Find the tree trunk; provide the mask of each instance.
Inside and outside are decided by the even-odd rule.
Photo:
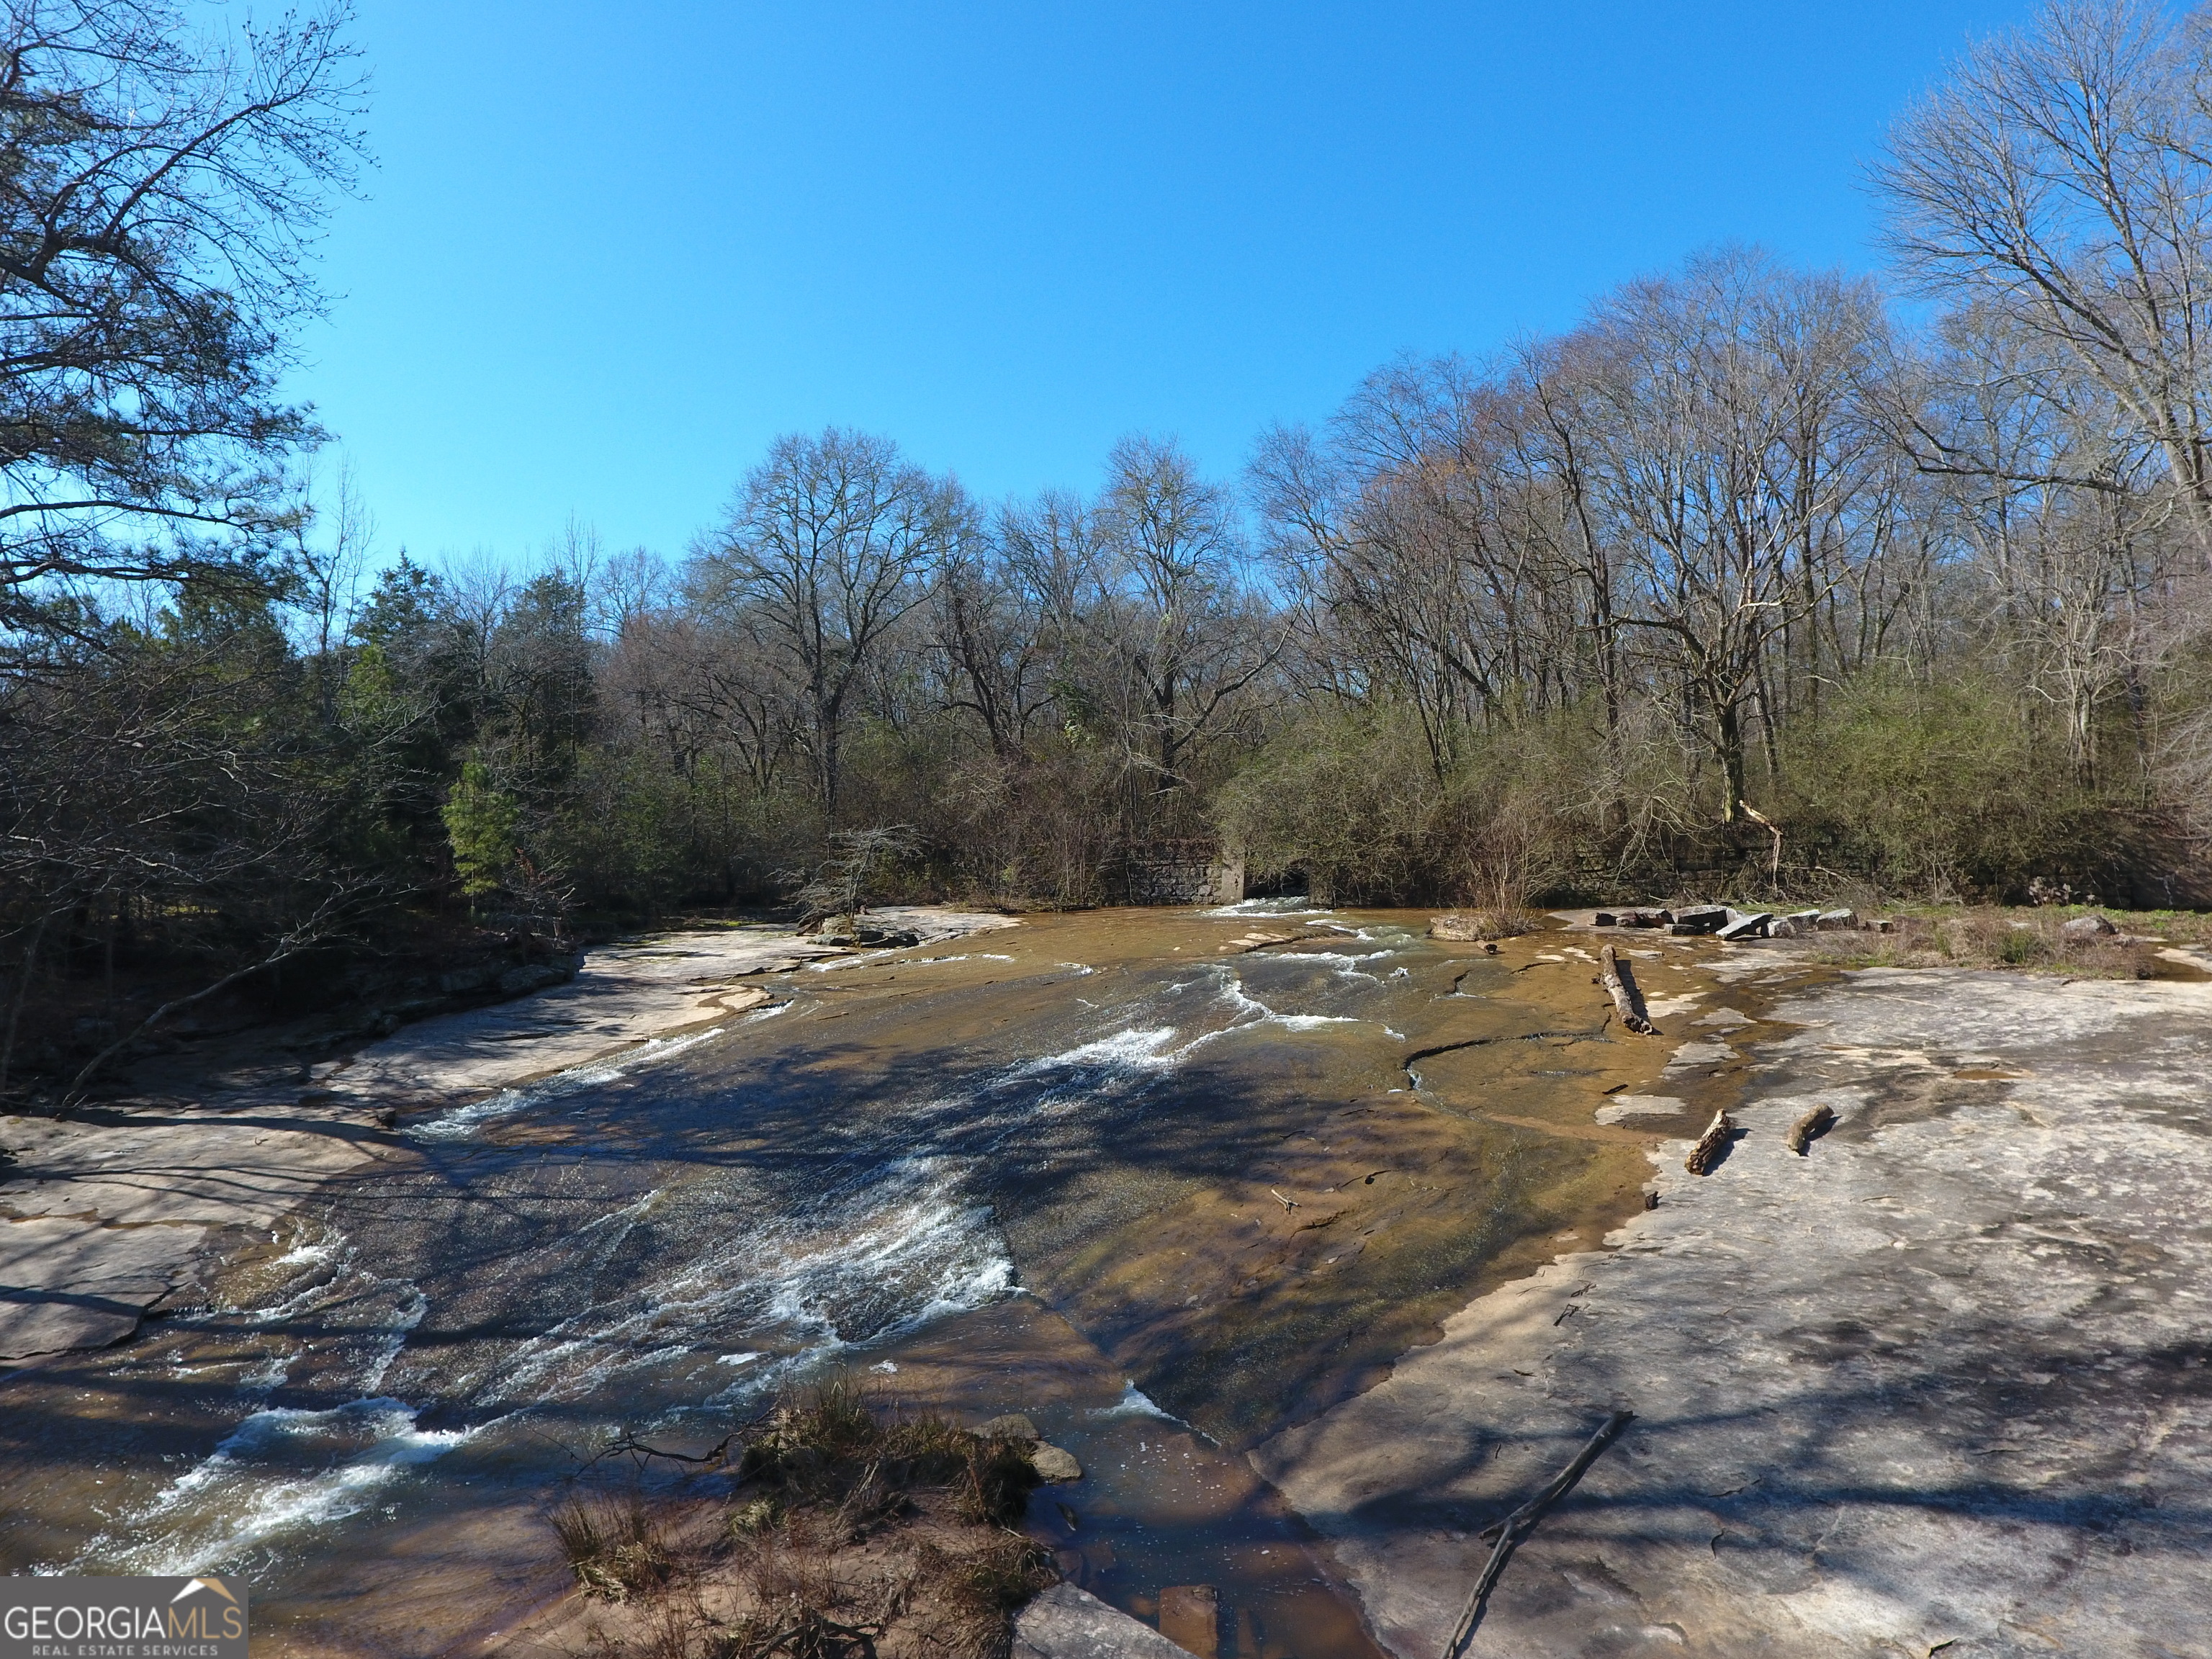
[[[1732,824],[1739,821],[1746,793],[1745,750],[1740,706],[1735,702],[1716,702],[1714,711],[1717,755],[1722,763],[1723,787],[1722,823]]]
[[[0,1091],[4,1091],[8,1081],[21,1010],[34,972],[36,958],[50,916],[42,915],[33,930],[24,953],[16,993],[11,1002],[3,1043],[0,1042]]]

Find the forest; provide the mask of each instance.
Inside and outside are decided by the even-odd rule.
[[[1261,433],[1241,473],[1211,477],[1170,437],[1136,434],[1113,446],[1092,488],[985,501],[865,431],[796,432],[731,464],[735,489],[682,550],[610,550],[580,524],[525,562],[380,556],[371,510],[282,385],[304,321],[322,313],[311,241],[361,163],[363,94],[342,12],[208,45],[160,1],[11,0],[0,101],[0,949],[10,1053],[32,989],[166,962],[189,983],[226,981],[308,951],[378,951],[425,927],[522,929],[556,939],[683,914],[795,905],[859,845],[881,848],[884,891],[1020,908],[1125,902],[1131,860],[1166,847],[1243,860],[1251,888],[1349,904],[1595,901],[1682,893],[2203,906],[2212,891],[2212,15],[2078,0],[1972,49],[1897,124],[1868,173],[1888,227],[1878,275],[1802,269],[1751,246],[1717,246],[1596,297],[1567,333],[1377,367],[1325,421]]]

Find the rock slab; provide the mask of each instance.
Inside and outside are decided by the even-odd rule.
[[[1997,973],[1875,969],[1780,1002],[1771,1017],[1800,1031],[1755,1051],[1735,1152],[1702,1181],[1680,1172],[1684,1141],[1658,1149],[1653,1185],[1662,1202],[1609,1236],[1610,1253],[1577,1253],[1468,1305],[1376,1388],[1257,1448],[1253,1461],[1333,1545],[1381,1640],[1403,1659],[1435,1659],[1490,1549],[1480,1531],[1546,1484],[1613,1408],[1638,1416],[1510,1560],[1465,1659],[1618,1659],[1659,1654],[1793,1659],[1939,1652],[1951,1659],[2066,1654],[2148,1659],[2212,1655],[2212,984],[2058,981]],[[1824,1103],[1840,1119],[1808,1158],[1789,1151],[1789,1126]]]
[[[16,1363],[46,1354],[113,1343],[136,1332],[147,1310],[173,1289],[177,1276],[205,1234],[202,1227],[172,1225],[107,1228],[78,1218],[58,1217],[0,1222],[0,1363]]]
[[[1147,1625],[1070,1583],[1063,1583],[1041,1593],[1025,1606],[1016,1618],[1012,1659],[1194,1659],[1187,1650]]]

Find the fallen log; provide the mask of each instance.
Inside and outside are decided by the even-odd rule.
[[[1694,1175],[1703,1176],[1710,1171],[1730,1141],[1736,1127],[1726,1110],[1720,1110],[1697,1142],[1685,1162],[1685,1170]]]
[[[1641,994],[1635,983],[1631,966],[1619,957],[1614,947],[1608,943],[1601,951],[1601,979],[1626,1029],[1641,1035],[1658,1035],[1656,1028],[1650,1021]]]
[[[1484,1606],[1513,1549],[1531,1532],[1550,1506],[1573,1487],[1618,1433],[1635,1419],[1632,1412],[1623,1410],[1613,1413],[1563,1472],[1530,1500],[1479,1534],[1485,1540],[1495,1540],[1494,1546],[1443,1651],[1443,1659],[1456,1659],[1480,1622]]]
[[[1802,1157],[1808,1155],[1810,1141],[1826,1133],[1837,1121],[1837,1115],[1826,1103],[1817,1106],[1800,1118],[1788,1132],[1787,1144],[1792,1152]]]

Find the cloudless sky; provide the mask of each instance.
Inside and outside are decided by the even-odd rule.
[[[377,167],[333,219],[323,270],[336,302],[293,383],[338,435],[379,523],[380,550],[530,556],[574,516],[608,542],[679,555],[777,433],[837,423],[879,431],[984,496],[1095,484],[1106,447],[1133,429],[1178,435],[1209,471],[1232,477],[1268,423],[1323,419],[1364,373],[1400,352],[1489,351],[1521,333],[1567,327],[1596,294],[1718,240],[1757,241],[1796,261],[1866,270],[1880,264],[1862,171],[1895,112],[1972,36],[2025,20],[2024,0],[1856,0],[1856,3],[568,3],[567,0],[359,0]]]

